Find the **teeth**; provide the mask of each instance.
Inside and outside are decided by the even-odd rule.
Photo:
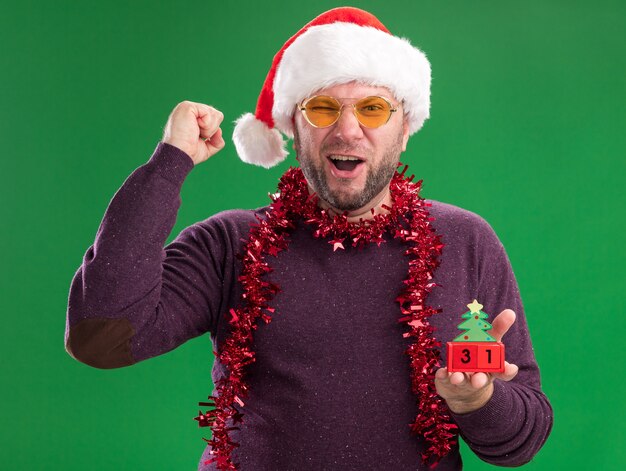
[[[330,158],[334,160],[349,161],[360,161],[361,159],[352,156],[334,155],[330,155]]]

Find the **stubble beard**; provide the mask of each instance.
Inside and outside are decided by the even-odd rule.
[[[366,207],[390,182],[397,168],[402,148],[402,141],[403,135],[401,131],[396,140],[383,155],[378,165],[367,169],[367,176],[364,189],[358,193],[332,191],[329,185],[323,167],[315,163],[306,150],[302,146],[296,128],[294,134],[294,143],[300,166],[308,183],[320,198],[336,209],[343,211],[353,211]],[[349,149],[346,145],[344,149],[334,149],[334,153],[340,154],[344,151],[349,154]],[[320,152],[325,156],[326,152],[323,148]],[[346,179],[346,185],[350,181]]]

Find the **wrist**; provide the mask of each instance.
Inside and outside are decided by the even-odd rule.
[[[183,182],[194,167],[194,163],[184,151],[168,143],[161,141],[157,146],[152,156],[146,164],[148,167],[154,170],[163,177],[179,187],[182,187]]]
[[[171,146],[175,147],[179,150],[186,154],[192,161],[195,165],[196,163],[193,155],[193,151],[186,142],[179,140],[171,138],[165,138],[161,141]]]

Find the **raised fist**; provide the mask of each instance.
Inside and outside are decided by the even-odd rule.
[[[176,106],[170,115],[164,129],[163,142],[176,146],[190,156],[195,165],[206,160],[223,148],[225,144],[220,126],[224,114],[209,105],[187,101],[183,101]]]

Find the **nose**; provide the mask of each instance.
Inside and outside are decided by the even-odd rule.
[[[359,139],[363,137],[363,131],[359,122],[354,112],[354,108],[348,105],[344,107],[340,116],[334,127],[334,131],[335,135],[345,141]]]

